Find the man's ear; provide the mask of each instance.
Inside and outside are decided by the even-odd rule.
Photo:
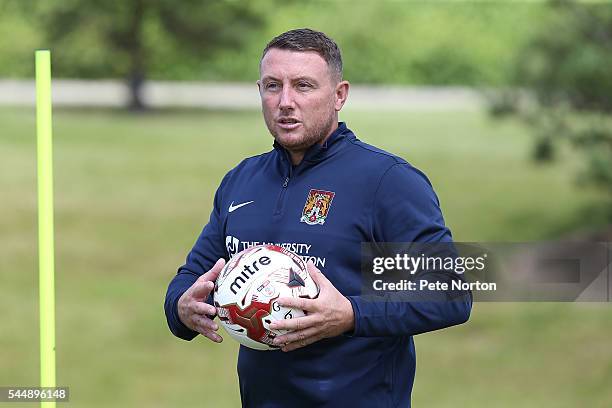
[[[341,81],[336,85],[335,90],[335,110],[340,111],[345,103],[348,97],[349,89],[350,85],[348,81]]]
[[[261,82],[262,81],[258,80],[256,82],[259,92],[261,93]]]

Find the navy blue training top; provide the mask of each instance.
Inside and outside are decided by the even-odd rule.
[[[471,296],[459,301],[440,302],[370,301],[361,295],[360,251],[362,242],[452,242],[451,233],[444,223],[437,197],[425,175],[402,159],[358,140],[343,122],[324,144],[310,147],[300,165],[293,166],[286,151],[276,143],[272,151],[244,160],[224,177],[215,195],[212,213],[184,264],[169,285],[165,301],[165,312],[172,334],[189,341],[198,334],[185,326],[178,318],[177,303],[181,295],[220,258],[227,259],[248,246],[265,243],[274,243],[285,247],[312,261],[341,293],[349,299],[353,307],[355,319],[355,331],[333,338],[325,339],[295,351],[257,351],[241,346],[238,359],[238,370],[242,403],[249,407],[408,407],[415,374],[415,350],[412,336],[465,322],[471,311]]]

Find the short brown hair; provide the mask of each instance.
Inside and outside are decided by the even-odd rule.
[[[268,43],[263,51],[260,64],[267,52],[272,48],[302,52],[311,51],[316,52],[325,60],[333,75],[339,82],[342,78],[342,69],[343,71],[342,59],[340,50],[336,42],[325,34],[325,33],[306,28],[296,29],[285,32],[274,38]]]

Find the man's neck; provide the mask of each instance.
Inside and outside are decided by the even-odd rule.
[[[305,155],[305,151],[299,151],[297,152],[289,151],[290,158],[293,166],[296,166],[300,164],[303,159],[304,155]]]
[[[306,152],[312,145],[305,149],[292,151],[287,149],[289,153],[291,161],[293,166],[298,166],[302,161],[304,157]],[[327,136],[322,139],[317,143],[322,146],[329,138],[338,128],[338,122],[335,120],[334,125],[327,135]]]

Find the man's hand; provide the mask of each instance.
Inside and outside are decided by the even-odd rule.
[[[282,306],[303,309],[308,314],[303,317],[274,322],[269,326],[273,329],[286,329],[295,331],[284,335],[276,337],[274,341],[275,345],[282,346],[282,350],[286,352],[300,348],[325,338],[334,337],[354,329],[354,313],[350,301],[340,293],[324,275],[309,260],[307,267],[312,278],[318,285],[321,290],[317,299],[292,298],[279,298],[278,303]]]
[[[225,260],[220,258],[210,270],[198,278],[196,282],[180,297],[177,305],[179,318],[186,326],[193,330],[198,332],[213,341],[219,343],[223,340],[221,336],[216,333],[218,329],[218,325],[211,320],[216,314],[216,308],[206,303],[206,299],[214,287],[214,283],[225,264]]]

